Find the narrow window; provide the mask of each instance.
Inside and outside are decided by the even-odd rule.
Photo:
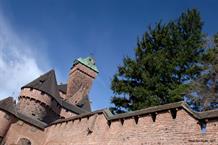
[[[17,145],[31,145],[31,144],[30,140],[29,140],[25,138],[21,138],[18,142]]]

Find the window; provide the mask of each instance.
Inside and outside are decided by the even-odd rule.
[[[40,80],[39,83],[41,84],[46,80]]]
[[[29,140],[25,138],[21,138],[18,142],[18,144],[16,145],[31,145],[31,144],[30,140]]]

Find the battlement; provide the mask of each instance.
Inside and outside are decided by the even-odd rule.
[[[54,142],[54,137],[57,140],[61,140],[62,135],[66,137],[62,141],[66,144],[70,144],[70,141],[81,144],[140,144],[194,144],[192,143],[201,144],[214,144],[218,143],[217,137],[218,125],[218,110],[209,111],[198,113],[191,110],[185,102],[179,102],[175,103],[158,106],[122,114],[114,115],[113,116],[109,110],[100,110],[90,113],[86,113],[66,119],[61,119],[52,123],[46,128],[48,132],[53,132],[47,136],[48,142],[45,142],[50,145]],[[62,132],[61,136],[58,134],[60,130]],[[202,131],[204,129],[207,131]],[[202,125],[205,124],[206,126]]]
[[[51,125],[55,125],[66,122],[73,121],[78,119],[80,120],[84,118],[88,118],[91,116],[99,114],[103,114],[108,123],[109,127],[111,123],[115,121],[120,121],[123,125],[125,121],[127,119],[134,119],[136,124],[137,124],[139,119],[142,117],[146,116],[150,116],[153,122],[155,122],[158,115],[159,115],[162,113],[168,113],[171,115],[172,119],[176,119],[177,115],[177,112],[183,110],[190,116],[197,121],[200,122],[204,120],[207,122],[209,118],[210,119],[218,118],[218,110],[214,110],[201,112],[196,112],[190,109],[188,105],[184,102],[182,101],[180,102],[172,103],[148,108],[130,112],[119,114],[114,115],[107,109],[98,110],[93,112],[87,113],[83,113],[83,114],[72,117],[65,119],[60,119],[50,124]]]
[[[79,115],[64,119],[60,119],[47,125],[19,113],[7,108],[11,108],[9,104],[13,105],[13,101],[9,99],[9,102],[6,109],[0,102],[0,110],[8,113],[18,120],[13,123],[5,137],[9,139],[7,143],[12,143],[10,138],[20,138],[24,135],[20,134],[13,135],[15,131],[24,132],[28,131],[30,133],[25,133],[26,138],[31,139],[32,144],[39,145],[53,145],[64,144],[68,145],[73,144],[82,145],[97,144],[135,144],[139,145],[146,144],[189,144],[217,144],[218,142],[217,138],[218,134],[218,110],[207,111],[199,113],[192,111],[186,103],[182,102],[173,103],[159,106],[152,107],[136,111],[114,115],[107,109],[99,110],[92,112],[83,113]],[[38,141],[37,136],[42,139]],[[202,131],[203,127],[206,131]],[[31,125],[35,126],[34,129]]]

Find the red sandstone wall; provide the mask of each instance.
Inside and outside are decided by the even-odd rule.
[[[87,95],[89,90],[90,90],[92,83],[93,79],[96,77],[97,73],[92,70],[81,64],[77,64],[77,65],[73,67],[70,71],[67,88],[67,97],[68,101],[72,103],[73,104],[77,104],[83,97]],[[75,94],[76,94],[76,96],[72,96]]]
[[[67,118],[72,117],[77,115],[77,114],[70,112],[72,111],[67,111],[66,109],[62,108],[61,109],[60,116],[63,118]]]
[[[11,126],[7,133],[5,137],[5,144],[8,145],[17,144],[21,138],[25,138],[30,140],[31,141],[31,145],[43,145],[43,144],[45,141],[46,136],[46,132],[43,131],[35,127],[25,123],[22,121],[18,121],[15,123],[11,124]]]
[[[36,89],[25,88],[21,90],[21,91],[18,104],[21,112],[30,116],[32,116],[37,119],[44,121],[48,123],[52,122],[57,119],[62,118],[66,118],[71,117],[77,115],[67,110],[66,109],[61,107],[56,101],[57,100],[53,99],[48,95]]]
[[[66,99],[66,94],[62,93],[64,92],[59,91],[59,94],[61,98]]]
[[[51,105],[51,97],[46,94],[41,92],[41,91],[35,89],[25,88],[21,90],[20,96],[28,96],[35,99],[40,101],[44,103],[49,106]]]
[[[211,144],[213,145],[218,144],[218,120],[213,121],[209,120],[206,133],[201,133],[201,130],[197,120],[190,116],[187,112],[183,110],[178,110],[176,119],[172,119],[172,115],[168,112],[164,112],[157,115],[155,123],[150,116],[146,116],[140,117],[137,124],[133,118],[125,119],[123,123],[118,120],[111,123],[110,128],[103,114],[99,114],[96,119],[94,119],[95,115],[89,118],[84,118],[62,123],[55,125],[53,125],[46,129],[48,133],[48,137],[43,145],[148,145],[179,145],[183,144],[188,145],[190,144],[195,145]],[[88,128],[94,131],[92,133],[88,132]]]
[[[6,135],[8,128],[9,130],[11,119],[12,119],[11,116],[10,116],[4,112],[0,110],[0,137],[4,137],[5,133]]]
[[[57,102],[48,95],[40,91],[35,89],[25,88],[21,90],[20,96],[30,97],[31,98],[39,101],[52,109],[55,113],[59,114],[60,110],[60,109],[57,104]]]
[[[19,103],[19,107],[21,112],[25,114],[33,117],[34,118],[41,120],[43,120],[43,118],[47,115],[48,111],[48,108],[44,105],[39,102],[38,102],[35,100],[29,98],[23,97],[21,99],[20,97]]]

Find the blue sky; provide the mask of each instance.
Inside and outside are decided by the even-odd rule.
[[[134,49],[136,45],[137,37],[140,37],[147,29],[149,25],[153,25],[160,20],[166,22],[171,19],[176,19],[182,12],[189,8],[197,8],[201,13],[202,18],[204,22],[204,33],[211,35],[218,31],[218,0],[165,0],[80,0],[0,0],[0,82],[0,92],[1,98],[11,95],[18,96],[18,88],[27,83],[39,75],[51,69],[55,69],[58,81],[64,83],[66,82],[69,70],[74,60],[79,57],[85,57],[91,54],[95,57],[98,68],[100,72],[97,78],[94,82],[90,95],[93,110],[111,106],[110,97],[114,94],[110,89],[110,83],[114,73],[116,72],[118,65],[122,64],[122,58],[127,55],[134,56]]]

